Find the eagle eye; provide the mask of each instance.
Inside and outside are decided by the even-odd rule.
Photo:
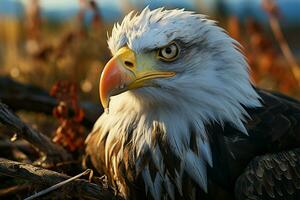
[[[172,61],[176,59],[178,57],[179,53],[179,49],[178,45],[174,42],[172,42],[172,43],[166,46],[159,49],[158,52],[158,58],[164,61]]]

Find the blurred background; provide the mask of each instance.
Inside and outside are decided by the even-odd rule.
[[[252,77],[254,82],[261,87],[278,91],[300,98],[300,76],[297,68],[300,58],[300,0],[190,0],[0,0],[0,75],[10,77],[21,82],[33,84],[48,90],[59,80],[67,80],[75,83],[81,100],[85,100],[97,102],[98,98],[98,81],[102,68],[110,57],[106,42],[108,33],[110,33],[113,23],[120,20],[131,10],[140,10],[148,5],[152,8],[163,6],[167,8],[183,8],[206,14],[211,18],[219,21],[219,25],[226,29],[230,35],[240,42],[245,48],[245,52],[252,69]]]

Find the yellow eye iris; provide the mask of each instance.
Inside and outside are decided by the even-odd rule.
[[[172,61],[174,60],[178,57],[179,53],[179,49],[178,45],[174,42],[170,44],[169,45],[159,49],[158,52],[158,57],[163,60],[166,61]]]

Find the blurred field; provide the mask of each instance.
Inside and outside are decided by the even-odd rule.
[[[42,18],[40,9],[37,1],[32,1],[28,5],[25,11],[24,18],[20,19],[2,16],[0,19],[0,75],[8,75],[15,79],[20,81],[37,85],[49,90],[54,83],[59,80],[69,80],[76,83],[80,90],[80,99],[97,101],[98,97],[98,80],[103,66],[110,56],[106,42],[106,33],[111,30],[112,24],[102,21],[96,2],[91,1],[86,4],[82,4],[77,16],[63,22],[52,22]],[[215,17],[226,30],[245,47],[245,52],[252,70],[252,75],[253,79],[258,86],[269,89],[276,90],[298,97],[300,96],[299,84],[291,72],[290,68],[287,61],[282,54],[278,46],[278,41],[274,39],[273,34],[269,27],[258,22],[250,18],[241,23],[235,16],[221,16]],[[294,45],[296,38],[293,29],[286,33],[286,38],[291,39]],[[92,12],[93,17],[88,23],[83,19],[86,11]]]
[[[79,10],[77,16],[69,20],[62,23],[56,22],[51,22],[41,18],[38,4],[32,3],[27,10],[24,20],[4,16],[0,18],[0,75],[7,75],[22,82],[35,84],[48,90],[59,80],[68,80],[76,83],[80,89],[81,98],[96,101],[98,92],[98,80],[101,72],[101,68],[108,59],[110,55],[107,48],[106,39],[106,30],[110,30],[110,24],[103,24],[100,17],[95,12],[91,23],[87,24],[83,21],[84,10]]]

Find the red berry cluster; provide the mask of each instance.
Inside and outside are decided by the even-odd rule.
[[[84,129],[80,122],[83,120],[84,115],[84,111],[79,107],[78,101],[77,88],[75,84],[69,81],[58,81],[52,88],[50,94],[55,97],[58,101],[58,105],[53,109],[53,116],[59,120],[59,125],[55,132],[53,139],[54,142],[60,144],[69,150],[74,151],[82,147],[84,143]]]

